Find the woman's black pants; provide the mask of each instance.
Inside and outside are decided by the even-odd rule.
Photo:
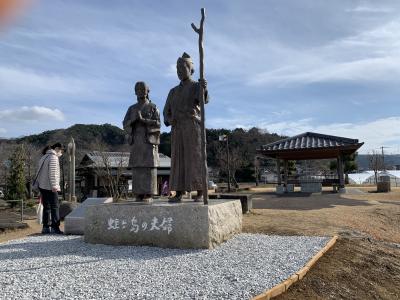
[[[43,209],[43,216],[42,221],[43,227],[49,227],[49,217],[51,214],[51,227],[59,229],[60,223],[59,210],[59,206],[58,193],[50,190],[42,189],[40,187],[40,192],[42,197]]]

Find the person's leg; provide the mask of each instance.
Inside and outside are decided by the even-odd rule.
[[[42,200],[43,207],[42,222],[43,230],[42,228],[42,233],[47,234],[45,233],[50,233],[49,224],[49,219],[51,210],[50,207],[49,195],[51,198],[51,191],[40,189],[40,192]]]
[[[142,194],[136,194],[135,197],[135,201],[138,202],[142,202],[144,197],[144,195]]]
[[[62,233],[59,228],[60,225],[59,208],[58,193],[56,192],[51,192],[50,202],[51,214],[51,224],[52,232],[57,233]]]
[[[182,201],[182,197],[183,193],[182,191],[176,191],[176,195],[173,197],[169,198],[168,202],[173,203],[181,202]]]
[[[194,197],[194,202],[202,202],[203,200],[203,191],[201,190],[197,190],[197,194],[195,198]]]

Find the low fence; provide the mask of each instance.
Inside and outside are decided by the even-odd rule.
[[[394,187],[399,187],[400,185],[400,178],[391,178],[391,186]]]

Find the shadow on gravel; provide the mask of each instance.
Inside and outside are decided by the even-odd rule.
[[[277,195],[274,193],[268,193],[256,194],[252,197],[253,207],[255,209],[268,209],[291,210],[311,210],[327,208],[333,208],[338,205],[347,206],[369,206],[374,205],[365,200],[356,200],[341,198],[340,194],[329,193],[323,193],[319,195],[302,193],[293,193],[282,195]]]
[[[47,236],[42,237],[40,235],[34,238],[38,241],[32,242],[24,242],[24,240],[19,240],[11,244],[0,244],[0,261],[11,260],[23,260],[33,258],[47,258],[61,256],[77,256],[86,260],[81,263],[90,261],[105,260],[134,259],[140,261],[144,261],[163,258],[193,254],[208,250],[202,249],[165,249],[147,246],[115,246],[88,244],[84,242],[82,237],[63,239],[61,236],[59,240],[48,240]],[[7,270],[0,270],[0,274],[10,272]],[[21,270],[25,266],[21,265]]]

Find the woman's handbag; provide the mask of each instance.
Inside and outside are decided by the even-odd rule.
[[[43,212],[43,208],[42,199],[40,195],[39,200],[39,202],[37,206],[37,222],[38,224],[42,224]]]
[[[42,168],[44,164],[44,163],[48,157],[48,155],[43,161],[36,175],[34,181],[33,179],[32,187],[33,191],[38,192],[39,192],[39,184],[38,177]]]

